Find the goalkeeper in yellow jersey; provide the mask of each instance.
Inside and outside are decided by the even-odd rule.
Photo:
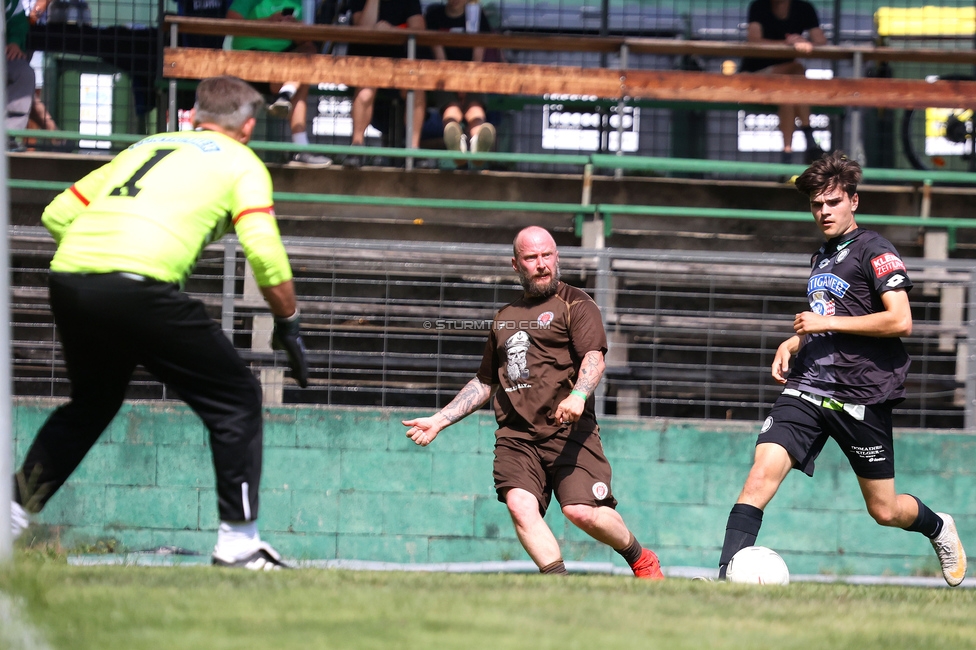
[[[142,365],[190,405],[209,429],[215,471],[220,522],[213,564],[267,570],[284,566],[278,553],[260,539],[256,524],[262,461],[262,402],[260,385],[202,303],[186,295],[181,288],[205,245],[234,230],[275,319],[273,345],[287,352],[294,379],[303,387],[307,385],[307,368],[290,265],[275,221],[270,174],[247,145],[264,99],[246,83],[235,77],[214,77],[199,83],[193,115],[194,131],[158,134],[141,140],[55,198],[41,218],[59,246],[50,265],[50,301],[71,385],[71,400],[54,411],[38,433],[14,481],[13,525],[15,538],[72,473],[120,409],[135,366]]]

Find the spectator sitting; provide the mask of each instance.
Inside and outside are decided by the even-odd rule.
[[[823,45],[827,42],[814,7],[805,0],[753,0],[749,6],[748,15],[747,41],[751,43],[786,43],[794,46],[797,51],[807,53],[813,50],[814,45]],[[779,127],[783,135],[784,153],[791,153],[793,138],[797,120],[806,138],[806,155],[808,163],[824,154],[814,139],[809,120],[810,106],[792,105],[779,106]],[[805,68],[798,60],[790,59],[743,58],[740,71],[772,74],[805,75]],[[808,38],[804,38],[803,33],[808,33]]]
[[[227,17],[230,6],[230,0],[177,0],[178,15],[184,16],[217,19]],[[180,46],[187,47],[222,49],[226,37],[221,35],[180,34]]]
[[[278,118],[290,117],[291,138],[294,143],[302,145],[309,144],[306,128],[308,86],[295,81],[286,81],[281,84],[270,84],[270,90],[277,95],[267,111],[270,116]],[[226,14],[226,18],[238,20],[260,20],[274,23],[285,22],[301,22],[303,6],[302,0],[233,0]],[[276,52],[297,52],[313,54],[318,51],[314,42],[294,42],[290,40],[234,36],[231,47],[235,50],[252,50]],[[333,163],[328,157],[308,152],[295,153],[290,163],[318,167],[327,167]]]
[[[419,0],[351,0],[352,25],[380,30],[402,28],[421,30],[426,28]],[[364,146],[365,132],[371,121],[377,92],[375,88],[358,87],[354,89],[352,113],[353,127],[351,145]],[[406,46],[375,45],[351,43],[347,49],[350,56],[366,56],[388,58],[407,58]],[[413,114],[405,116],[405,120],[412,120],[412,138],[409,144],[413,148],[419,148],[421,133],[426,113],[425,92],[415,91]],[[362,167],[363,159],[359,156],[354,155],[345,157],[343,165],[352,168]],[[401,91],[402,96],[406,97],[406,91]]]
[[[438,90],[432,96],[442,117],[445,147],[450,150],[486,152],[491,150],[495,140],[495,129],[486,119],[484,95],[479,93],[456,93]],[[441,31],[464,32],[468,30],[484,33],[491,32],[485,13],[476,2],[472,3],[478,13],[477,24],[466,24],[466,10],[467,0],[448,0],[443,4],[432,4],[426,8],[424,17],[428,29]],[[484,58],[484,47],[456,48],[440,46],[432,46],[434,58],[438,60],[467,61],[482,62]],[[467,125],[468,135],[463,134],[462,121]]]
[[[7,131],[26,129],[34,97],[35,83],[35,74],[25,50],[29,23],[20,0],[5,0],[6,47],[5,49],[7,76],[6,85],[6,105],[5,124]],[[13,143],[8,142],[8,148]]]

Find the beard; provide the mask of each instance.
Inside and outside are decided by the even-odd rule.
[[[552,273],[546,282],[543,278],[530,278],[526,272],[520,266],[519,271],[519,281],[528,296],[534,298],[546,298],[553,295],[557,289],[561,274],[558,262],[557,262]]]

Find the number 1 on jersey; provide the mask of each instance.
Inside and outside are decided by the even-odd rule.
[[[166,149],[158,149],[151,158],[146,161],[124,184],[116,187],[110,193],[111,196],[135,197],[141,190],[136,184],[149,170],[166,156],[177,149],[168,148]]]

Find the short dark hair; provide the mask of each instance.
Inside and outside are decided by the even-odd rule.
[[[815,196],[836,187],[843,189],[849,196],[853,196],[862,177],[862,169],[857,161],[849,158],[842,151],[836,151],[832,154],[823,156],[811,164],[795,181],[796,188],[806,196]]]
[[[240,129],[249,118],[256,117],[264,104],[263,96],[241,79],[231,76],[220,76],[203,79],[196,89],[195,118],[197,123],[212,123],[222,127],[234,130]]]

